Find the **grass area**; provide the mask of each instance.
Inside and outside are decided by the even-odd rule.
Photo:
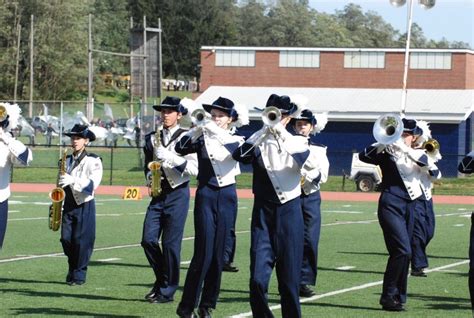
[[[157,305],[145,302],[143,297],[151,287],[154,279],[140,244],[142,227],[148,200],[124,201],[112,196],[98,196],[97,201],[97,240],[88,273],[88,280],[85,285],[70,287],[64,283],[67,267],[67,260],[63,255],[58,233],[47,229],[47,208],[49,201],[46,194],[36,194],[24,193],[11,196],[8,228],[4,247],[0,253],[0,293],[2,301],[0,316],[27,315],[53,316],[140,317],[146,316],[173,317],[182,293],[181,287],[175,295],[175,302]],[[322,298],[302,303],[302,317],[386,317],[389,313],[381,311],[378,302],[381,290],[381,282],[388,257],[375,213],[377,202],[323,202],[317,293]],[[409,278],[407,312],[399,314],[407,317],[470,317],[471,313],[467,284],[469,231],[471,205],[436,205],[436,234],[428,249],[431,270],[449,265],[445,270],[429,272],[427,278]],[[250,225],[252,200],[240,199],[237,225],[237,250],[235,263],[241,270],[237,273],[224,273],[217,308],[213,313],[215,317],[226,317],[250,311],[248,300]],[[182,286],[193,251],[193,216],[189,212],[182,247],[181,286]],[[276,279],[273,274],[268,295],[270,305],[278,305],[279,301]],[[20,260],[21,256],[38,255],[34,258]],[[281,317],[280,309],[275,309],[275,316]]]

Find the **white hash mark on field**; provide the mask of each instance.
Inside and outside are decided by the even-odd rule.
[[[98,259],[97,262],[109,262],[121,260],[121,258],[109,258],[105,259]]]
[[[376,281],[360,285],[338,290],[332,291],[324,294],[316,295],[311,297],[305,298],[300,299],[300,303],[312,302],[312,301],[327,297],[341,294],[353,291],[364,289],[384,284],[383,281]],[[469,263],[469,260],[466,260],[446,265],[435,268],[429,270],[425,270],[426,273],[438,271],[442,271],[446,269],[462,265]],[[235,318],[250,317],[252,316],[252,312],[245,312],[247,313],[242,313],[231,316],[231,318]],[[281,304],[268,307],[273,311],[281,308]]]
[[[338,267],[335,269],[344,271],[356,268],[355,266],[340,266],[342,267]]]

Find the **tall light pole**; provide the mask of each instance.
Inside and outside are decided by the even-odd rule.
[[[407,80],[409,59],[410,47],[411,33],[413,10],[413,0],[409,0],[408,10],[407,29],[407,34],[405,51],[404,68],[402,87],[401,114],[405,114],[406,104],[407,90],[406,88],[407,84]],[[425,9],[431,9],[435,4],[436,0],[417,0],[420,6]],[[400,7],[406,4],[406,0],[389,0],[392,5],[396,7]]]

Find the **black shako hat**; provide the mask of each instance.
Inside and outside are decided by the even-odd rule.
[[[277,108],[281,111],[282,115],[290,115],[294,113],[297,109],[297,108],[296,104],[292,103],[290,97],[285,95],[280,96],[276,94],[271,94],[268,100],[267,99],[266,107],[268,107],[273,106]]]
[[[90,142],[94,141],[96,138],[95,134],[90,130],[89,129],[87,125],[75,124],[72,129],[68,132],[66,132],[63,134],[70,137],[75,136],[89,139]]]
[[[294,123],[295,122],[298,120],[303,120],[307,121],[313,126],[315,126],[317,122],[317,120],[311,111],[307,109],[303,110],[302,110],[298,117],[293,118]]]
[[[188,112],[187,108],[185,107],[180,103],[181,99],[177,97],[173,96],[166,96],[162,102],[158,105],[153,105],[153,109],[157,111],[161,111],[164,108],[166,108],[174,110],[182,114],[182,115],[186,115]]]
[[[422,135],[423,131],[417,125],[417,124],[416,120],[410,119],[402,118],[402,120],[404,128],[403,132],[406,133],[408,133],[414,135]]]
[[[234,108],[234,102],[229,99],[222,97],[220,97],[211,104],[204,104],[202,105],[205,111],[209,113],[210,113],[212,109],[216,109],[226,113],[227,114],[231,117],[234,122],[238,119],[238,115]]]

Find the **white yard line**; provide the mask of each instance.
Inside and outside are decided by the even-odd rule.
[[[384,284],[383,281],[376,281],[364,284],[343,289],[337,290],[307,298],[301,298],[300,303],[312,302],[312,301],[327,297],[328,297],[345,293],[360,290]],[[424,271],[427,273],[429,272],[442,271],[446,269],[462,265],[469,263],[469,260],[466,260],[458,262],[442,266]],[[253,312],[245,312],[247,313],[241,313],[229,317],[234,318],[251,317]],[[281,308],[281,305],[273,305],[275,306],[270,306],[270,310],[276,310]]]
[[[55,253],[35,255],[29,255],[11,258],[4,259],[0,259],[0,263],[5,263],[18,261],[35,259],[53,257],[63,256],[65,255],[61,252],[62,253]],[[128,244],[126,245],[111,246],[109,247],[96,248],[95,247],[94,252],[111,250],[118,249],[135,247],[139,247],[142,245],[138,244]],[[194,236],[190,237],[187,237],[183,238],[183,241],[194,240]],[[241,234],[250,233],[250,231],[236,231],[236,234]],[[191,262],[189,261],[184,261],[180,263],[183,264],[188,264]]]

